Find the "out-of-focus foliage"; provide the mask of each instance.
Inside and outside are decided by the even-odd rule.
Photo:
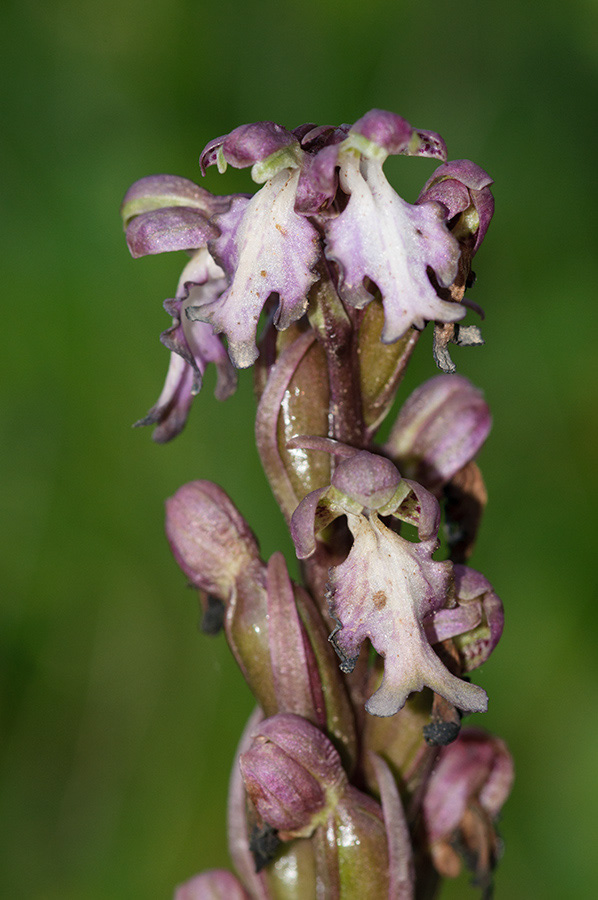
[[[284,124],[352,122],[373,106],[397,111],[415,125],[442,133],[452,158],[471,157],[495,177],[496,216],[475,265],[479,280],[471,296],[486,309],[485,347],[453,351],[457,369],[483,388],[494,412],[494,430],[480,458],[491,498],[472,564],[489,578],[506,603],[506,629],[500,647],[478,678],[490,695],[490,712],[474,719],[507,739],[516,759],[517,782],[501,823],[507,851],[496,880],[499,899],[594,897],[595,849],[589,842],[598,803],[595,761],[598,750],[597,603],[591,511],[597,503],[594,457],[598,440],[597,320],[594,197],[598,53],[598,7],[590,0],[536,4],[430,0],[308,0],[298,5],[180,0],[7,0],[0,13],[2,84],[2,377],[0,670],[2,675],[0,888],[3,896],[36,900],[170,897],[173,885],[205,867],[226,865],[225,802],[229,763],[252,701],[221,639],[198,634],[196,602],[172,560],[162,532],[163,501],[185,481],[204,477],[221,483],[253,525],[267,555],[279,548],[283,527],[252,446],[251,375],[242,372],[240,391],[223,406],[213,399],[211,373],[184,432],[172,445],[155,446],[149,433],[129,428],[157,399],[169,356],[156,337],[169,323],[160,302],[174,293],[181,259],[130,260],[120,228],[118,205],[129,183],[144,175],[166,171],[198,179],[197,156],[207,140],[245,122],[271,118]],[[385,167],[396,188],[412,201],[434,167],[428,160],[396,158]],[[434,372],[429,336],[423,337],[401,396]],[[214,191],[252,190],[248,173],[230,170],[222,177],[212,170],[203,183]],[[476,896],[462,881],[445,890],[444,898]]]

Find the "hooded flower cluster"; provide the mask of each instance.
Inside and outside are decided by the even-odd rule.
[[[161,337],[173,354],[165,386],[159,400],[140,424],[158,424],[155,438],[161,442],[175,436],[183,427],[193,395],[199,390],[206,364],[216,362],[219,374],[217,396],[226,397],[235,387],[233,367],[248,367],[257,359],[256,331],[262,310],[271,308],[275,326],[282,331],[303,317],[311,292],[324,273],[333,278],[340,298],[349,308],[361,309],[379,296],[384,308],[383,343],[393,343],[413,327],[421,329],[428,320],[454,324],[465,315],[465,307],[438,292],[451,286],[457,277],[462,246],[450,230],[459,222],[459,236],[472,235],[476,250],[487,229],[492,212],[489,176],[470,161],[446,162],[446,145],[438,134],[413,128],[404,118],[386,111],[372,110],[351,126],[325,127],[305,125],[291,131],[270,121],[240,126],[229,134],[209,142],[200,157],[202,171],[214,163],[222,173],[230,165],[236,168],[251,167],[252,179],[262,187],[253,195],[214,196],[186,179],[168,175],[151,176],[134,183],[125,196],[121,210],[129,246],[133,257],[185,249],[192,256],[181,277],[175,299],[166,301],[165,308],[173,317],[173,327]],[[393,154],[428,157],[442,162],[414,206],[406,202],[392,189],[383,172],[384,159]],[[220,334],[227,338],[228,357],[221,342]]]

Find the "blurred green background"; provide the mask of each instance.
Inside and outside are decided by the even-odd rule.
[[[167,447],[153,444],[149,432],[129,428],[159,394],[169,357],[157,336],[169,323],[160,302],[174,293],[181,258],[129,259],[117,211],[127,185],[144,175],[166,171],[198,179],[197,157],[204,143],[242,123],[271,118],[283,124],[352,122],[373,106],[398,111],[415,125],[442,133],[452,158],[471,157],[496,178],[497,214],[475,266],[479,280],[471,296],[486,309],[485,348],[455,350],[457,368],[483,388],[494,412],[494,431],[480,458],[491,498],[473,564],[490,578],[506,603],[507,627],[502,644],[477,679],[490,693],[490,710],[480,723],[506,738],[516,758],[517,781],[501,823],[507,851],[497,875],[497,898],[594,898],[597,890],[595,841],[598,800],[597,588],[592,520],[596,502],[595,458],[598,435],[596,358],[595,183],[598,7],[594,0],[536,3],[427,0],[305,0],[301,3],[176,0],[5,0],[0,17],[2,84],[2,276],[4,323],[2,347],[2,508],[0,636],[2,687],[0,822],[0,892],[4,897],[54,900],[169,897],[175,884],[205,867],[226,865],[225,808],[228,774],[237,738],[253,703],[222,641],[199,634],[197,603],[171,558],[163,534],[163,499],[197,476],[220,481],[252,524],[266,553],[290,548],[252,446],[251,375],[243,372],[238,395],[221,405],[214,400],[210,373],[183,435]],[[396,188],[411,201],[435,166],[430,160],[392,159],[386,168]],[[252,189],[248,172],[210,173],[203,184],[218,193]],[[434,372],[426,334],[404,392]],[[464,881],[444,892],[447,899],[475,897]]]

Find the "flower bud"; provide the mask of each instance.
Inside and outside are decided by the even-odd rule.
[[[263,820],[280,832],[283,839],[295,837],[308,837],[336,803],[347,782],[338,753],[323,733],[301,717],[282,714],[265,720],[254,737],[251,748],[241,755],[239,762],[248,794]]]
[[[476,455],[488,435],[491,425],[491,419],[489,409],[481,393],[465,377],[458,375],[440,375],[430,379],[414,391],[403,406],[393,427],[385,448],[388,455],[395,461],[403,476],[413,478],[435,493]]]
[[[247,884],[248,873],[254,886],[267,884],[266,894],[280,899],[317,896],[334,897],[341,895],[341,886],[350,884],[355,896],[389,897],[389,884],[409,881],[409,856],[405,857],[402,869],[396,848],[405,841],[397,808],[398,795],[381,770],[377,769],[385,815],[378,803],[349,784],[334,746],[317,728],[296,716],[279,715],[253,726],[251,744],[240,756],[240,766],[249,800],[244,805],[240,791],[240,779],[234,775],[231,784],[230,820],[231,850]],[[254,814],[272,828],[279,828],[282,841],[293,840],[279,848],[272,862],[256,875],[247,869],[247,854],[251,843],[248,837],[247,821]],[[245,827],[241,819],[246,808]],[[394,834],[386,832],[390,824]]]
[[[226,604],[236,593],[238,580],[247,575],[247,567],[254,569],[260,562],[258,544],[248,525],[226,494],[219,486],[207,481],[194,481],[182,486],[166,503],[166,534],[176,561],[194,586],[216,596]]]

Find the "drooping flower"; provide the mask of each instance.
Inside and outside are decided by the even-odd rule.
[[[175,298],[164,301],[164,307],[173,318],[173,326],[161,335],[161,341],[172,353],[164,387],[156,403],[137,425],[157,425],[152,438],[158,442],[165,442],[176,436],[184,427],[193,397],[199,392],[207,363],[214,362],[217,367],[218,377],[215,393],[218,399],[226,399],[236,388],[236,374],[221,341],[205,323],[191,321],[185,314],[188,306],[209,303],[225,289],[226,281],[223,271],[217,266],[207,250],[207,241],[218,234],[217,227],[210,222],[211,215],[229,208],[232,199],[216,197],[186,179],[166,175],[147,177],[135,183],[126,194],[121,209],[130,251],[136,257],[181,249],[193,254],[180,276]]]
[[[335,469],[330,486],[311,493],[299,504],[291,523],[291,531],[299,558],[307,558],[315,549],[316,533],[339,515],[345,515],[354,540],[346,561],[330,570],[329,597],[330,614],[339,624],[330,638],[341,658],[343,671],[350,672],[354,668],[362,642],[367,638],[384,660],[384,675],[381,686],[366,703],[366,710],[374,715],[391,716],[403,706],[410,693],[429,687],[465,712],[486,711],[487,698],[483,689],[459,679],[447,669],[433,650],[425,629],[425,618],[452,603],[453,575],[451,563],[433,561],[432,555],[438,546],[437,535],[440,519],[439,505],[433,495],[415,482],[403,478],[389,460],[366,451],[357,451],[332,441],[310,437],[294,439],[290,444],[331,452],[342,459]],[[382,518],[388,516],[410,523],[418,528],[419,543],[408,541],[385,524]]]
[[[488,891],[483,896],[490,896],[491,876],[500,854],[500,845],[495,828],[495,823],[510,792],[514,777],[513,761],[506,745],[502,740],[476,728],[468,728],[463,730],[455,742],[441,749],[435,766],[427,785],[423,800],[423,816],[433,860],[438,872],[447,877],[457,877],[461,867],[459,851],[475,875],[475,883]]]
[[[366,281],[374,282],[382,296],[385,318],[382,340],[386,343],[397,341],[413,325],[421,330],[426,320],[456,321],[464,315],[465,309],[439,298],[428,276],[428,268],[432,269],[440,285],[448,286],[456,276],[460,248],[445,226],[445,211],[433,202],[412,206],[400,198],[387,182],[382,170],[383,161],[391,154],[418,155],[446,159],[446,149],[441,138],[429,132],[418,132],[399,116],[373,109],[352,127],[345,141],[338,149],[341,188],[349,195],[347,206],[327,227],[327,256],[338,264],[340,269],[339,294],[350,306],[363,307],[372,299],[372,293],[365,285]]]
[[[372,299],[375,284],[382,296],[386,320],[382,340],[390,343],[402,337],[412,324],[421,329],[427,319],[455,322],[465,314],[463,307],[440,299],[427,274],[430,268],[441,286],[448,286],[456,275],[460,247],[446,227],[447,207],[423,200],[414,206],[400,199],[383,176],[382,165],[389,154],[417,155],[446,160],[446,148],[441,137],[429,131],[418,131],[398,115],[374,109],[352,126],[334,128],[305,126],[291,132],[269,121],[243,126],[209,143],[201,156],[202,167],[215,163],[222,172],[228,163],[236,167],[252,166],[252,178],[265,185],[251,201],[239,200],[229,212],[214,217],[222,234],[209,245],[230,278],[230,287],[220,299],[196,314],[227,334],[235,365],[249,365],[255,358],[255,324],[269,293],[278,293],[280,300],[275,322],[282,329],[301,316],[307,304],[307,291],[315,279],[315,265],[322,254],[318,233],[325,235],[324,256],[339,267],[338,293],[349,305],[360,309]]]
[[[490,178],[477,167],[464,161],[442,167],[414,206],[403,201],[389,185],[381,168],[390,154],[415,155],[446,161],[446,146],[439,134],[415,129],[398,114],[373,109],[352,126],[302,126],[291,131],[270,121],[244,125],[208,143],[200,158],[202,170],[215,163],[222,173],[228,165],[251,168],[252,179],[263,187],[253,196],[216,197],[183,178],[155,175],[136,183],[127,194],[122,208],[130,249],[134,256],[173,250],[206,248],[220,271],[218,290],[206,291],[186,303],[181,314],[226,336],[231,359],[236,367],[250,366],[257,357],[256,328],[262,311],[270,298],[276,298],[274,325],[283,330],[303,316],[308,306],[310,289],[325,271],[348,307],[363,308],[379,291],[386,316],[381,340],[389,344],[404,336],[411,326],[421,329],[429,319],[453,324],[466,313],[462,305],[440,297],[435,286],[448,287],[456,277],[461,246],[447,227],[447,219],[461,213],[480,241],[491,214]],[[188,398],[178,366],[170,378]]]

